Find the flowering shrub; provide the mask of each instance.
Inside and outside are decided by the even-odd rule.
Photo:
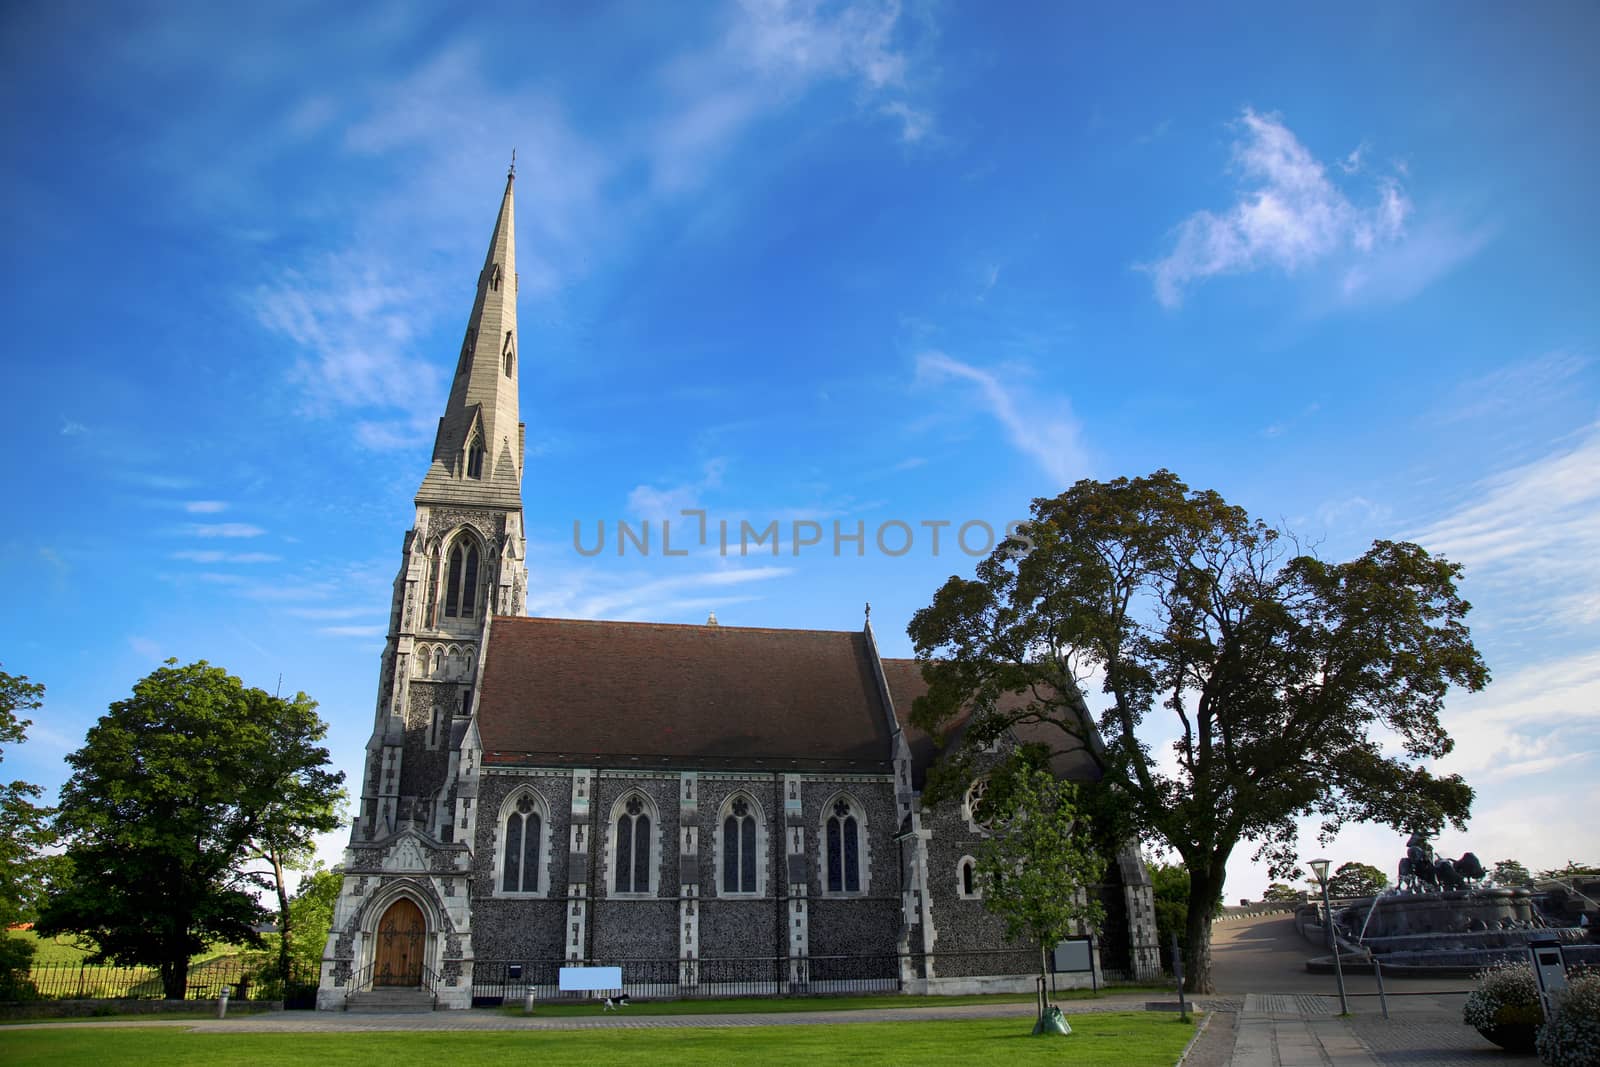
[[[1537,1044],[1540,1059],[1551,1067],[1593,1067],[1600,1062],[1600,971],[1570,974],[1567,990],[1554,996],[1552,1018],[1541,1030]]]
[[[1480,1030],[1489,1030],[1499,1026],[1522,1024],[1539,1025],[1543,1020],[1536,980],[1530,966],[1525,962],[1498,963],[1480,972],[1477,987],[1468,997],[1463,1012],[1465,1023]]]

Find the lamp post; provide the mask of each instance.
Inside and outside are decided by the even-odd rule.
[[[1332,916],[1328,885],[1328,870],[1331,862],[1326,859],[1313,859],[1308,862],[1318,881],[1323,900],[1325,921],[1333,956],[1341,1006],[1341,1014],[1348,1015],[1349,1010],[1342,970],[1341,956]]]

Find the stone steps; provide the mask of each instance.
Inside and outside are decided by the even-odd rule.
[[[359,1013],[428,1013],[434,1010],[434,995],[426,990],[410,988],[381,988],[352,994],[346,1000],[346,1011]]]

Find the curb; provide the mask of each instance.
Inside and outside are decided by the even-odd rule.
[[[1186,1045],[1177,1062],[1175,1067],[1182,1067],[1186,1063],[1194,1049],[1206,1031],[1216,1013],[1215,1011],[1206,1011],[1192,1038]]]

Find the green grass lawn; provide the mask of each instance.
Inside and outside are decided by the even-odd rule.
[[[1142,1012],[1069,1016],[1074,1033],[1064,1038],[1033,1038],[1023,1019],[734,1028],[572,1031],[199,1034],[173,1029],[139,1028],[16,1030],[0,1031],[0,1061],[14,1067],[81,1063],[319,1065],[445,1063],[457,1065],[533,1062],[702,1067],[718,1064],[759,1063],[764,1065],[830,1063],[930,1067],[983,1063],[1077,1065],[1116,1064],[1120,1067],[1172,1067],[1194,1029],[1167,1014]]]
[[[1033,1003],[1034,993],[1019,994],[989,994],[954,996],[912,996],[897,994],[877,996],[843,996],[654,1000],[634,1000],[622,1011],[628,1015],[664,1016],[685,1015],[766,1013],[894,1009],[982,1004]],[[567,1003],[537,1002],[533,1016],[553,1018],[584,1017],[601,1014],[601,1001],[590,999]],[[1051,995],[1052,1002],[1064,1003],[1104,998],[1107,991],[1070,990]],[[1165,986],[1118,986],[1111,993],[1172,992]],[[498,1010],[504,1015],[522,1017],[525,1013],[522,1003],[508,1002]]]

